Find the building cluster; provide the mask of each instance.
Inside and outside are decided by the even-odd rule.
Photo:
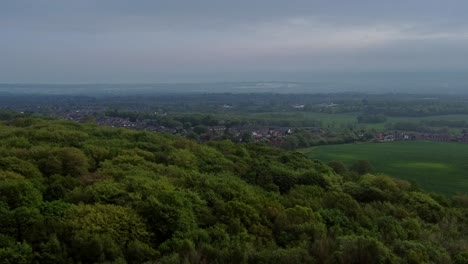
[[[200,136],[200,140],[206,141],[218,138],[228,138],[236,142],[263,142],[268,143],[274,145],[279,145],[284,144],[285,138],[289,135],[293,133],[292,129],[284,127],[275,127],[253,126],[237,126],[233,127],[217,126],[208,127],[208,131]]]
[[[275,145],[281,145],[285,143],[285,138],[293,133],[293,130],[287,127],[244,126],[237,126],[233,127],[221,126],[207,126],[205,131],[199,134],[198,138],[203,141],[208,141],[213,139],[228,138],[237,142],[263,142]],[[151,120],[141,120],[132,121],[128,118],[104,116],[94,117],[94,121],[97,125],[121,128],[126,128],[138,130],[143,130],[162,133],[168,133],[176,135],[185,136],[196,134],[193,127],[187,128],[174,128],[168,127],[158,124]],[[71,112],[67,112],[55,117],[59,117],[74,121],[81,122],[90,121],[91,112],[87,111],[73,111]]]
[[[459,134],[441,133],[434,133],[412,132],[404,132],[399,131],[395,132],[380,132],[376,134],[376,140],[383,142],[401,141],[416,140],[440,141],[447,142],[459,142],[468,143],[468,132],[463,132]]]
[[[113,127],[125,128],[163,133],[168,133],[183,136],[194,136],[202,141],[206,141],[225,138],[230,139],[236,142],[263,142],[278,146],[284,144],[288,136],[294,133],[293,129],[286,127],[252,126],[236,126],[232,127],[222,126],[207,126],[204,132],[195,131],[194,127],[178,128],[167,127],[157,123],[153,120],[137,120],[133,121],[128,118],[116,117],[112,117],[104,115],[99,115],[95,117],[95,109],[81,109],[83,110],[66,111],[62,111],[58,114],[50,115],[53,117],[58,117],[79,122],[94,122],[98,125]],[[468,143],[468,129],[459,134],[443,133],[431,133],[417,132],[395,131],[380,132],[375,134],[375,140],[382,142],[421,140],[452,142],[461,142]],[[322,129],[314,127],[301,129],[317,135],[323,135],[327,133]],[[361,138],[361,133],[358,137]]]

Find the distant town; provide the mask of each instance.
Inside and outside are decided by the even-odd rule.
[[[130,120],[130,118],[114,117],[103,115],[99,115],[99,117],[91,117],[96,112],[87,110],[76,110],[68,112],[64,111],[51,114],[50,117],[61,118],[78,122],[94,122],[98,125],[105,126],[149,131],[177,135],[194,139],[192,135],[198,135],[197,139],[203,142],[218,139],[229,139],[235,142],[261,142],[276,146],[282,146],[286,141],[287,137],[295,134],[299,129],[318,136],[326,137],[335,133],[324,128],[316,127],[292,127],[239,125],[235,126],[226,126],[220,125],[203,127],[201,130],[199,127],[170,127],[159,124],[157,121],[151,119],[143,120]],[[366,141],[383,142],[403,141],[420,140],[468,143],[468,130],[463,130],[463,132],[458,134],[450,133],[429,133],[405,131],[376,131],[372,136],[364,137],[364,130],[356,134],[356,138],[354,142],[361,142]],[[168,113],[161,113],[160,115],[164,116]],[[325,107],[332,107],[330,104]],[[226,108],[228,106],[224,105],[222,107]],[[297,108],[297,104],[292,107]]]

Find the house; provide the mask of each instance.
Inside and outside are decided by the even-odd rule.
[[[382,141],[384,138],[383,133],[380,132],[376,134],[376,139],[380,141]]]
[[[302,104],[298,104],[291,106],[296,109],[302,109],[306,106]]]
[[[468,143],[468,133],[464,133],[460,136],[459,141],[461,142]]]

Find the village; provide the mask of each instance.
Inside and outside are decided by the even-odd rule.
[[[91,110],[76,110],[68,112],[60,112],[59,114],[51,115],[51,117],[55,117],[64,118],[68,120],[79,122],[93,122],[100,126],[105,126],[141,130],[162,133],[167,133],[194,139],[195,137],[200,141],[208,141],[218,139],[229,139],[238,142],[262,142],[277,146],[282,145],[285,141],[286,137],[294,133],[294,129],[287,127],[261,126],[207,126],[202,129],[198,127],[170,127],[159,124],[153,120],[136,120],[132,121],[128,118],[105,116],[90,118]]]
[[[130,120],[130,118],[115,117],[103,115],[91,118],[94,109],[85,109],[58,113],[53,116],[79,122],[87,122],[91,121],[101,126],[106,126],[148,131],[162,133],[167,133],[182,136],[204,142],[212,140],[229,139],[235,142],[261,142],[276,146],[282,146],[286,141],[287,137],[295,134],[299,128],[293,127],[264,126],[242,125],[231,126],[223,125],[196,127],[170,127],[159,124],[157,121],[149,119],[145,120]],[[424,140],[431,141],[454,142],[468,143],[468,131],[464,130],[461,134],[443,133],[428,133],[405,131],[382,131],[369,138],[362,138],[364,131],[360,131],[357,135],[356,141],[367,141],[384,142],[405,141]],[[314,135],[325,137],[335,134],[333,131],[328,131],[322,128],[313,127],[301,128],[300,129]]]
[[[440,141],[443,142],[455,142],[468,143],[468,131],[464,130],[461,134],[441,133],[433,133],[411,132],[398,131],[386,132],[380,132],[376,134],[375,140],[379,142],[405,141],[414,140]]]

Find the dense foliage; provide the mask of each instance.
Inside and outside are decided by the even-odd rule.
[[[305,148],[313,146],[323,145],[342,144],[351,143],[361,141],[367,141],[371,140],[374,136],[372,132],[374,131],[353,130],[349,129],[344,129],[339,132],[313,133],[306,130],[301,129],[297,129],[293,134],[286,137],[285,142],[281,147],[290,150]]]
[[[372,169],[363,161],[349,169],[338,162],[327,165],[295,152],[288,152],[257,144],[234,144],[228,141],[212,142],[203,145],[174,136],[27,117],[9,116],[0,126],[0,263],[139,263],[148,262],[169,263],[443,263],[468,263],[468,197],[460,195],[451,198],[422,192],[410,183],[383,176],[367,174]]]

